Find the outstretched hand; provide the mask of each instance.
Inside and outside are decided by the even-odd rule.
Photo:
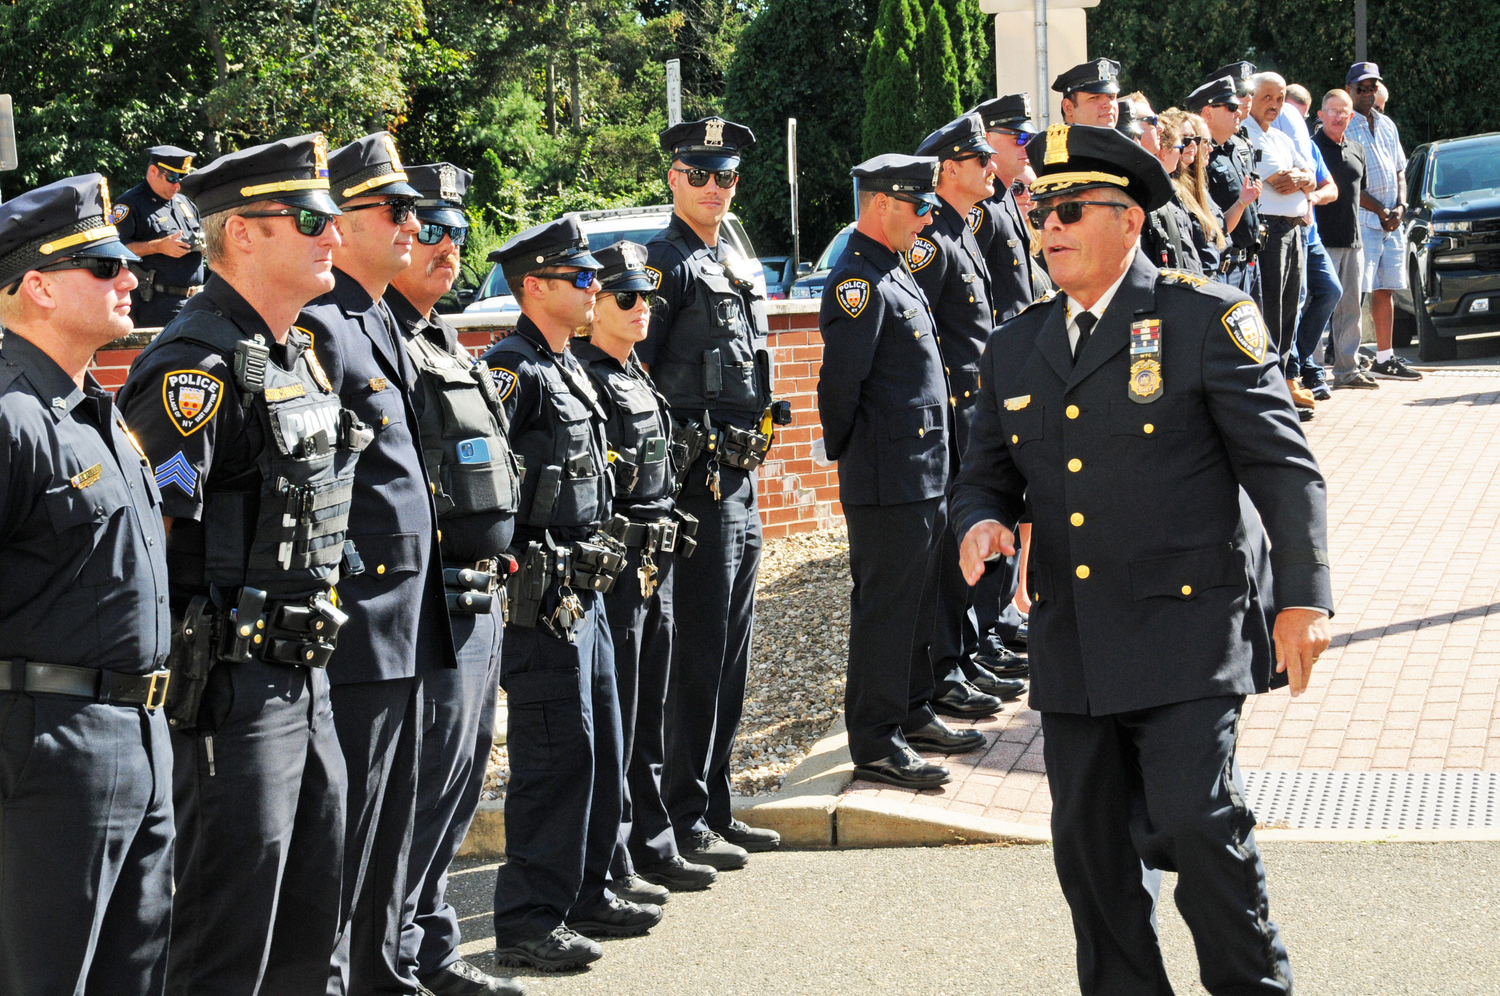
[[[1015,554],[1015,537],[1011,531],[994,520],[984,520],[971,527],[964,537],[960,549],[960,565],[967,584],[973,587],[983,575],[986,561],[997,555],[1011,556]]]

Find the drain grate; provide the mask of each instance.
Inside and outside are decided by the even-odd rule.
[[[1305,771],[1289,772],[1248,770],[1243,772],[1246,801],[1261,825],[1274,828],[1305,829],[1458,829],[1500,826],[1500,772],[1351,772]]]

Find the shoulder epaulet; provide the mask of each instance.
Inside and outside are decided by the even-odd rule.
[[[1055,298],[1057,294],[1053,291],[1047,291],[1041,296],[1037,298],[1018,312],[1017,316],[1025,313],[1042,305],[1051,303]]]
[[[1201,274],[1195,274],[1185,271],[1173,269],[1161,269],[1159,278],[1164,282],[1198,287],[1209,285],[1209,279]]]
[[[215,313],[204,310],[194,312],[177,320],[143,349],[140,355],[144,357],[168,343],[179,341],[189,342],[206,347],[226,358],[232,355],[238,342],[247,336],[229,320]]]
[[[5,365],[0,367],[0,395],[9,389],[10,385],[21,375],[21,369],[19,365]]]

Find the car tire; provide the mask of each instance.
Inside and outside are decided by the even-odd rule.
[[[1414,317],[1418,335],[1418,355],[1420,360],[1426,362],[1452,360],[1457,358],[1458,346],[1456,337],[1442,336],[1432,321],[1425,305],[1419,303],[1415,293],[1413,299],[1415,310]]]
[[[1415,315],[1404,310],[1399,303],[1393,301],[1392,328],[1392,339],[1394,348],[1404,348],[1411,345],[1417,333],[1417,328]],[[1413,299],[1415,308],[1415,293]]]

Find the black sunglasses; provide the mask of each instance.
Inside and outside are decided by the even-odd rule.
[[[583,269],[569,273],[544,273],[538,272],[526,275],[540,279],[559,280],[569,281],[576,289],[586,290],[593,284],[596,275],[594,270]]]
[[[44,266],[36,267],[37,272],[52,272],[70,269],[88,269],[96,279],[111,280],[117,278],[124,263],[122,259],[111,257],[73,256]],[[7,295],[12,296],[17,294],[21,281],[17,280],[7,288]]]
[[[977,161],[981,168],[988,168],[994,153],[981,152],[972,154],[954,157],[954,161],[964,161],[973,160]]]
[[[1377,93],[1379,85],[1377,81],[1366,81],[1356,85],[1354,92],[1358,94]]]
[[[414,208],[414,199],[407,197],[397,197],[356,206],[345,206],[341,209],[345,213],[386,206],[390,206],[393,223],[398,226],[404,224],[411,215]]]
[[[897,194],[892,194],[891,196],[895,199],[911,204],[916,217],[924,217],[932,211],[934,206],[931,202],[925,200],[915,199],[910,199],[904,196]]]
[[[1207,106],[1225,108],[1236,112],[1239,110],[1240,104],[1236,101],[1229,102],[1213,102]]]
[[[1066,225],[1076,224],[1083,217],[1083,208],[1088,205],[1103,206],[1125,210],[1128,206],[1121,203],[1086,200],[1073,200],[1032,208],[1028,213],[1028,217],[1036,229],[1041,230],[1045,225],[1050,215],[1055,211],[1061,224]]]
[[[614,300],[620,310],[625,311],[634,308],[638,297],[644,300],[648,308],[652,306],[654,299],[654,292],[644,291],[618,291],[613,293]]]
[[[1029,188],[1024,179],[1018,179],[1011,184],[1010,191],[1014,196],[1019,196]]]
[[[997,134],[1002,134],[1014,139],[1016,146],[1020,147],[1024,147],[1032,136],[1029,133],[1002,128],[993,128],[990,133]]]
[[[425,245],[435,245],[441,242],[445,235],[451,238],[454,247],[460,247],[465,244],[468,230],[468,226],[449,226],[432,223],[422,223],[416,237],[418,242]]]
[[[289,209],[277,211],[249,212],[242,213],[240,217],[255,218],[290,217],[294,219],[297,231],[304,236],[317,237],[323,233],[332,216],[304,209]]]
[[[684,168],[672,167],[672,171],[686,175],[689,185],[698,189],[706,185],[710,177],[714,178],[717,186],[722,189],[729,189],[735,186],[739,175],[737,170],[731,169],[712,171],[696,168]]]

